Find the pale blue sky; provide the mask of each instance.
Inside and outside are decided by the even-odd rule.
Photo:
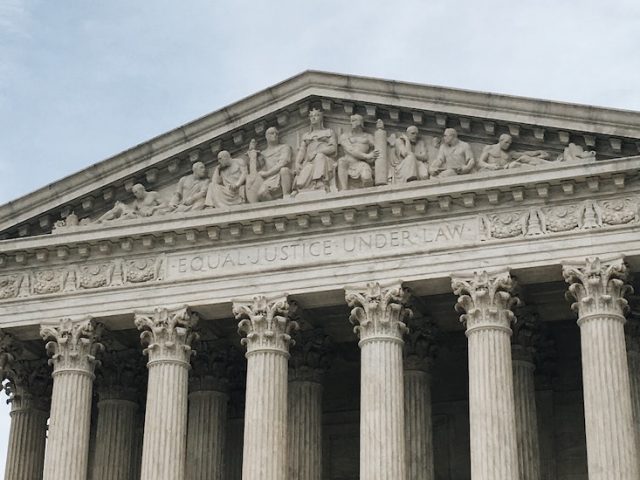
[[[313,69],[622,108],[640,111],[640,3],[636,0],[501,0],[423,0],[374,0],[222,1],[110,0],[106,2],[73,2],[69,0],[0,0],[0,205],[156,135],[303,71]],[[5,452],[9,417],[3,399],[0,405],[0,452]],[[4,468],[4,453],[0,453],[0,478]]]

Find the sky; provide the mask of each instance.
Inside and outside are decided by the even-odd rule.
[[[254,1],[238,0],[111,0],[107,2],[74,2],[67,0],[0,0],[0,204],[6,203],[148,139],[308,69],[321,70],[640,111],[640,3],[636,0],[457,0],[341,0]],[[8,427],[8,409],[0,397],[0,479],[3,475]]]

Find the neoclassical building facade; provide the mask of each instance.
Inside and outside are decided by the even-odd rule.
[[[0,207],[0,375],[12,408],[5,480],[640,480],[640,300],[633,294],[634,275],[640,268],[640,113],[308,71]]]

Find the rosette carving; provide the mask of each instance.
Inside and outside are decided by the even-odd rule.
[[[510,325],[514,321],[515,317],[511,309],[519,305],[521,301],[512,294],[515,288],[515,282],[507,271],[491,273],[482,271],[469,276],[460,276],[452,278],[452,288],[458,299],[455,307],[457,311],[462,313],[460,319],[467,329],[467,335],[475,330],[489,328],[506,330],[511,333]]]
[[[143,353],[148,356],[149,365],[156,362],[180,362],[189,363],[191,357],[195,352],[191,349],[192,342],[199,337],[193,330],[199,319],[198,315],[190,310],[188,306],[183,306],[173,307],[158,307],[149,311],[136,311],[134,321],[137,328],[142,331],[140,338],[144,348]]]
[[[360,339],[360,343],[373,339],[389,339],[401,342],[404,334],[408,331],[405,320],[412,315],[412,310],[408,308],[409,292],[401,286],[401,282],[397,281],[387,285],[382,285],[377,282],[370,282],[363,286],[345,287],[345,301],[352,309],[349,319],[354,326],[354,331]]]
[[[69,318],[61,319],[58,325],[45,325],[41,327],[40,333],[43,340],[47,341],[45,348],[50,357],[49,363],[53,366],[54,374],[61,371],[73,370],[93,374],[95,367],[99,363],[96,357],[103,349],[103,345],[99,341],[104,327],[89,316],[86,320],[74,321]]]
[[[286,295],[281,297],[270,299],[264,296],[254,296],[250,301],[234,301],[233,313],[238,322],[238,333],[246,335],[241,342],[246,346],[248,354],[257,351],[272,350],[287,353],[293,341],[290,333],[298,328],[298,323],[290,319],[288,314],[289,306]]]
[[[578,313],[579,317],[584,317],[595,314],[606,314],[620,316],[622,320],[628,308],[628,303],[624,296],[634,291],[628,283],[629,279],[629,271],[622,257],[611,261],[605,262],[597,258],[587,258],[584,262],[563,264],[563,276],[569,286],[566,296],[568,300],[575,300],[570,307]]]

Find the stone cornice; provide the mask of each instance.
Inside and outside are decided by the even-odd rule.
[[[257,240],[272,236],[285,236],[313,231],[331,231],[342,227],[351,228],[355,224],[379,223],[381,219],[433,218],[491,210],[501,206],[525,205],[535,201],[556,202],[626,191],[636,181],[640,160],[640,156],[585,164],[562,163],[553,167],[509,170],[487,174],[482,173],[440,180],[429,180],[396,186],[388,186],[337,193],[315,198],[301,199],[288,199],[261,204],[244,205],[228,209],[213,209],[174,216],[154,217],[92,227],[86,226],[73,228],[59,234],[0,241],[0,270],[11,266],[20,267],[28,264],[41,265],[58,261],[84,260],[94,253],[110,255],[116,251],[144,253],[159,245],[169,248],[187,247],[199,244],[220,244],[253,238]]]
[[[0,206],[0,231],[38,217],[47,223],[46,216],[53,208],[79,202],[84,198],[95,194],[96,188],[116,185],[152,169],[202,148],[215,149],[232,137],[242,138],[244,132],[258,131],[266,120],[280,124],[297,111],[303,113],[311,100],[323,101],[331,110],[331,103],[337,101],[345,105],[355,102],[374,112],[376,108],[388,111],[392,120],[401,111],[419,124],[428,116],[436,115],[438,125],[447,123],[447,117],[462,118],[461,124],[472,120],[485,122],[485,131],[493,132],[495,123],[507,124],[516,131],[523,125],[538,129],[537,137],[544,138],[545,129],[562,131],[568,140],[570,133],[585,134],[591,137],[613,136],[609,141],[613,152],[621,153],[622,138],[631,139],[631,146],[640,136],[640,114],[633,112],[545,101],[368,78],[309,71],[303,73],[210,114],[161,135],[19,199]]]

